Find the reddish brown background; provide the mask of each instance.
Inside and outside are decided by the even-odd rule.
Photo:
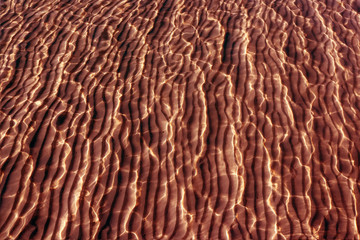
[[[289,0],[281,1],[259,0],[132,0],[68,0],[1,0],[0,5],[0,239],[297,239],[359,239],[359,215],[360,41],[360,0]]]

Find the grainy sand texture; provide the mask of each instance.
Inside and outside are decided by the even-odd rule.
[[[360,217],[359,167],[360,153],[360,0],[67,0],[0,0],[0,239],[49,239],[53,240],[76,239],[171,239],[175,240],[240,239],[359,239]]]

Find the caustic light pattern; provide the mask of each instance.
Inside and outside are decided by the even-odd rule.
[[[0,239],[315,239],[359,239],[360,217],[359,167],[360,149],[360,0],[67,0],[0,0]]]

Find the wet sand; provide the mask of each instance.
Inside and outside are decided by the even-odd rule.
[[[359,239],[360,215],[359,168],[360,148],[360,0],[230,0],[226,1],[204,0],[118,0],[48,0],[1,0],[0,5],[0,239],[281,239]]]

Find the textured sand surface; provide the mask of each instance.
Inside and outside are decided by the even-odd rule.
[[[0,239],[301,239],[359,239],[360,215],[359,169],[360,149],[360,0],[229,0],[225,1],[207,0],[0,0]]]

